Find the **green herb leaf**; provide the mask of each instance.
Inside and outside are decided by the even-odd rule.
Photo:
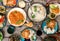
[[[37,9],[37,6],[34,6],[34,10],[36,13]]]
[[[49,24],[50,20],[50,19],[48,19],[47,21]]]
[[[18,12],[16,11],[13,13],[16,14]]]
[[[35,18],[35,15],[32,15],[32,18]]]
[[[1,31],[0,34],[0,39],[4,38],[3,37]]]
[[[19,24],[25,20],[19,20],[15,23],[18,24]]]
[[[51,4],[50,7],[51,8],[53,9],[59,7],[57,5],[53,4]]]
[[[31,37],[33,41],[34,39],[33,35],[32,37]]]
[[[1,0],[0,0],[1,3],[3,1]]]

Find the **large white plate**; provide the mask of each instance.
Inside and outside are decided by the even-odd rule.
[[[20,26],[24,24],[26,20],[26,14],[24,10],[20,8],[16,8],[18,7],[11,9],[8,13],[7,18],[9,23],[14,26]],[[23,23],[19,25],[12,24],[10,21],[9,16],[12,11],[13,11],[16,10],[22,13],[24,17],[25,18]]]
[[[35,22],[39,22],[44,20],[46,16],[46,9],[45,8],[42,4],[37,3],[33,4],[31,7],[30,5],[30,8],[28,10],[28,15],[31,20]],[[43,9],[39,11],[42,13],[36,14],[36,18],[34,20],[31,16],[31,15],[33,11],[31,8],[32,8],[32,6],[37,6],[37,8],[40,7]],[[38,18],[37,19],[37,17],[38,17]]]

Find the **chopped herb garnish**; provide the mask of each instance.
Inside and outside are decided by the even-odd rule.
[[[14,11],[14,14],[18,13],[16,12],[18,11]]]
[[[55,16],[55,14],[52,13],[51,16],[53,19]]]
[[[34,36],[30,37],[33,39],[31,40],[34,40]]]
[[[25,20],[19,20],[15,23],[18,24],[19,24]]]
[[[50,9],[51,8],[53,9],[58,8],[58,6],[54,4],[50,5]]]
[[[34,10],[36,13],[37,9],[37,6],[34,6]]]
[[[48,24],[50,21],[50,19],[48,19],[47,22]]]
[[[3,1],[1,0],[0,0],[1,3]]]
[[[35,15],[32,15],[32,18],[35,18]]]

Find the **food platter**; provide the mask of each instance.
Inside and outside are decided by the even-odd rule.
[[[24,24],[26,20],[26,14],[25,11],[22,9],[21,8],[14,8],[8,13],[7,18],[10,24],[14,26],[20,26]],[[13,19],[13,17],[15,17],[15,15],[12,15],[10,16],[10,14],[13,14],[14,13],[15,14],[15,12],[18,13],[18,15],[16,15],[16,17],[18,16],[18,18],[14,18],[15,19],[17,20],[16,25],[10,21],[13,21],[12,19]],[[24,22],[20,24],[19,22]],[[21,19],[17,19],[21,17]],[[21,14],[20,16],[19,14]],[[17,25],[18,23],[19,25]],[[19,15],[19,16],[18,15]],[[11,17],[12,17],[12,18]],[[23,19],[24,18],[24,19]]]
[[[44,6],[42,6],[42,4],[35,3],[37,4],[32,4],[32,5],[28,10],[28,15],[31,20],[37,22],[39,22],[45,19],[46,17],[46,10]],[[41,15],[41,16],[40,17],[40,15]]]
[[[2,0],[4,2],[1,4],[4,5],[5,7],[15,7],[17,5],[18,0],[9,0],[8,2],[7,0]],[[7,2],[6,1],[7,1]]]
[[[58,2],[54,3],[48,3],[51,1],[47,2],[47,0],[46,1],[44,0],[2,0],[0,3],[0,35],[1,33],[0,37],[0,41],[56,41],[60,41],[59,34],[60,36],[60,4]],[[8,38],[6,39],[4,40],[4,38]]]
[[[21,32],[21,41],[36,41],[36,33],[34,29],[31,28],[27,28],[25,29]],[[27,38],[28,36],[29,38]],[[27,33],[27,34],[26,34]],[[26,35],[26,36],[25,36]]]
[[[47,19],[42,23],[42,28],[43,30],[46,34],[54,34],[58,30],[58,25],[57,22],[54,20],[51,21],[51,19],[48,18],[48,19]],[[49,25],[51,25],[52,28],[51,29]],[[54,23],[55,22],[55,23]],[[51,23],[51,24],[50,23]],[[55,25],[54,25],[55,24]]]

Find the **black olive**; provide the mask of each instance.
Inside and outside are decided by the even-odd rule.
[[[55,16],[55,14],[52,13],[51,16],[53,19]]]
[[[30,41],[30,39],[25,39],[25,41]]]
[[[39,36],[43,35],[42,34],[42,31],[41,30],[37,30],[36,34]]]

